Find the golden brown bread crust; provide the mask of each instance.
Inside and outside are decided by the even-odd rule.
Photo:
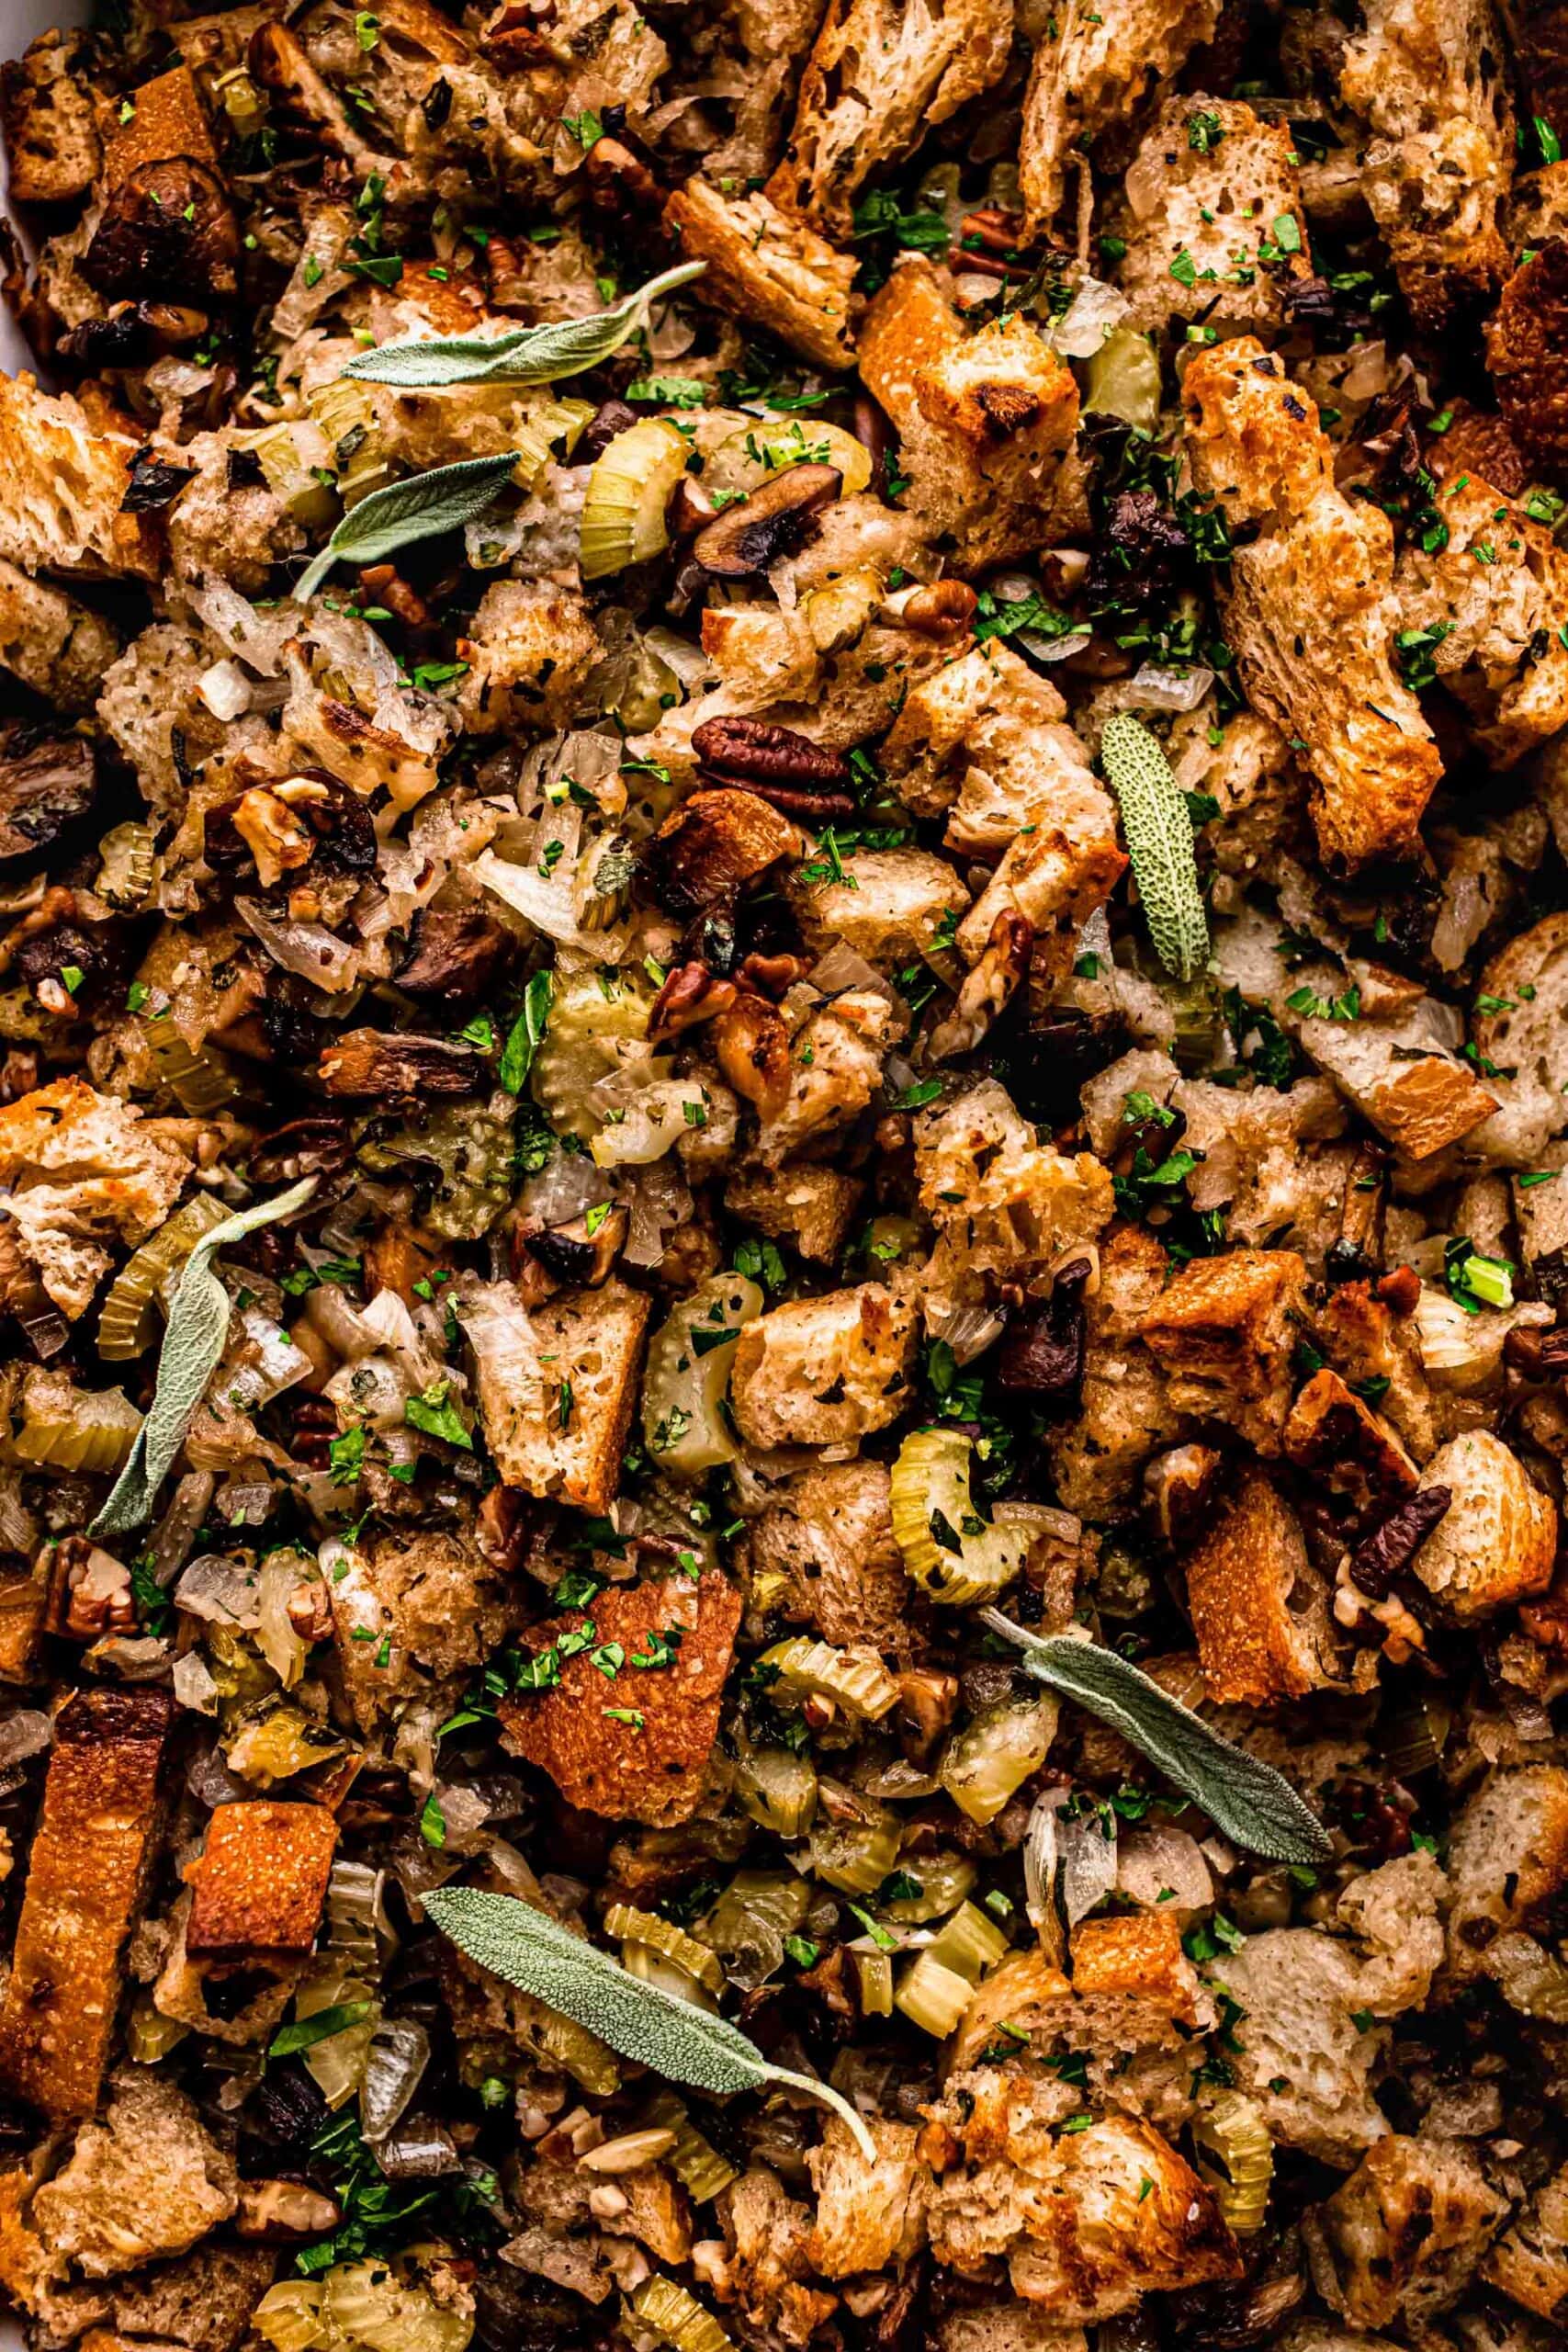
[[[214,1958],[310,1953],[315,1938],[337,1841],[337,1821],[324,1806],[259,1800],[220,1805],[212,1815],[203,1853],[186,1873],[196,1891],[185,1939],[190,1954]]]
[[[1568,242],[1553,237],[1509,277],[1486,328],[1487,364],[1507,428],[1523,451],[1538,464],[1555,468],[1568,452]]]
[[[16,1941],[13,1967],[0,2003],[0,2083],[55,2120],[89,2112],[96,2101],[120,1991],[120,1951],[139,1907],[158,1819],[158,1781],[174,1704],[166,1693],[152,1689],[98,1687],[74,1695],[56,1718],[55,1737]]]
[[[112,110],[104,147],[104,180],[108,190],[113,191],[142,165],[183,157],[215,170],[220,163],[201,94],[189,69],[182,64],[138,86],[128,112],[124,105]]]
[[[701,178],[692,178],[671,197],[664,209],[664,224],[687,258],[707,263],[703,295],[738,318],[766,328],[819,367],[837,371],[853,365],[854,352],[850,334],[851,291],[858,263],[826,242],[807,222],[783,209],[761,190],[727,200]]]
[[[507,1747],[548,1773],[568,1802],[592,1813],[665,1826],[688,1819],[701,1800],[740,1611],[740,1596],[720,1572],[709,1571],[697,1583],[683,1576],[607,1589],[593,1603],[591,1622],[578,1611],[529,1627],[524,1639],[535,1654],[591,1627],[592,1635],[582,1651],[561,1659],[559,1686],[502,1702],[498,1710]],[[680,1634],[672,1663],[638,1671],[635,1660],[659,1652],[655,1635]],[[628,1661],[606,1674],[614,1645]],[[635,1720],[620,1721],[610,1710],[628,1712]]]
[[[1297,1517],[1265,1476],[1252,1471],[1244,1476],[1236,1494],[1184,1562],[1189,1611],[1197,1638],[1206,1690],[1212,1702],[1268,1708],[1335,1680],[1332,1636],[1325,1596],[1311,1566]]]

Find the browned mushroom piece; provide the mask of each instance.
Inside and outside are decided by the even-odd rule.
[[[691,915],[727,901],[781,858],[803,854],[802,838],[794,825],[750,790],[695,791],[662,826],[644,853],[644,866],[655,896],[669,911]]]
[[[523,1247],[535,1261],[558,1281],[576,1287],[599,1285],[607,1278],[626,1236],[629,1219],[626,1208],[615,1205],[606,1214],[592,1211],[567,1223],[522,1235]]]
[[[780,556],[796,552],[813,534],[817,514],[840,496],[843,477],[837,468],[818,463],[803,463],[787,469],[763,483],[747,498],[728,507],[700,532],[693,546],[693,557],[703,569],[722,578],[744,578],[759,573]]]
[[[83,274],[98,291],[107,295],[144,298],[154,293],[174,297],[229,300],[236,294],[239,237],[235,217],[220,182],[207,167],[187,158],[176,157],[139,166],[108,194],[101,220],[82,263]]]
[[[366,801],[323,770],[310,770],[256,786],[203,812],[204,855],[216,873],[243,874],[253,865],[264,890],[311,865],[315,876],[366,875],[375,867],[377,845],[373,820]]]
[[[716,1016],[714,1025],[715,1053],[723,1075],[736,1092],[767,1120],[778,1117],[786,1105],[793,1074],[787,1030],[778,1008],[767,998],[749,991],[739,994],[732,1005]]]
[[[0,748],[0,858],[20,857],[52,842],[68,824],[85,815],[94,802],[96,782],[93,747],[87,740],[71,735],[37,740],[30,729],[17,729]]]
[[[254,1183],[274,1187],[292,1183],[309,1174],[323,1175],[335,1174],[347,1166],[353,1155],[353,1136],[345,1121],[331,1114],[291,1121],[265,1138],[252,1152],[246,1170]]]
[[[486,1066],[470,1047],[420,1035],[390,1035],[367,1027],[348,1032],[322,1051],[317,1066],[317,1078],[329,1095],[353,1100],[385,1101],[407,1098],[463,1096],[477,1091],[485,1080]]]
[[[454,1007],[473,1003],[492,990],[513,955],[515,943],[502,924],[478,905],[430,906],[418,910],[411,930],[409,952],[393,976],[399,988],[414,999]]]
[[[146,365],[161,356],[190,347],[210,330],[209,312],[168,301],[125,301],[116,302],[106,318],[85,320],[59,338],[54,350],[55,360],[85,369],[111,369]]]

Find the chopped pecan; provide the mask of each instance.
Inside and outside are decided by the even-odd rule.
[[[736,1092],[751,1103],[764,1121],[778,1117],[788,1099],[791,1073],[788,1035],[777,1007],[764,996],[738,992],[734,1003],[716,1020],[714,1031],[715,1051],[722,1072]]]
[[[92,1643],[107,1634],[135,1633],[138,1623],[129,1569],[121,1562],[84,1536],[66,1536],[53,1550],[51,1566],[50,1630],[66,1639]]]
[[[1375,1600],[1386,1598],[1397,1575],[1404,1570],[1452,1504],[1452,1492],[1447,1486],[1436,1485],[1414,1492],[1390,1513],[1380,1527],[1352,1552],[1349,1566],[1349,1577],[1361,1592]]]
[[[671,970],[650,1011],[648,1036],[649,1046],[660,1046],[689,1028],[700,1024],[728,1010],[735,1003],[737,992],[734,982],[718,977],[702,961],[688,961]]]
[[[367,602],[383,605],[400,621],[410,628],[423,628],[429,623],[431,616],[423,599],[401,576],[392,563],[383,562],[360,570],[359,584]]]
[[[782,998],[791,987],[804,978],[810,967],[806,958],[784,953],[767,955],[754,952],[747,954],[737,976],[743,985],[776,1000]]]
[[[1414,1313],[1421,1295],[1421,1280],[1413,1268],[1403,1263],[1380,1279],[1373,1286],[1374,1295],[1398,1317],[1404,1318]]]

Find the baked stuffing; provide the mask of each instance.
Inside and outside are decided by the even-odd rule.
[[[0,67],[10,308],[33,363],[0,386],[0,2282],[33,2352],[1548,2352],[1568,2325],[1568,38],[1561,7],[1474,0],[908,0],[121,1]]]

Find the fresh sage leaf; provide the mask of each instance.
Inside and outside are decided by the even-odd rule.
[[[1021,1648],[1024,1670],[1112,1726],[1201,1807],[1234,1844],[1269,1860],[1292,1864],[1327,1860],[1333,1849],[1327,1834],[1303,1799],[1278,1771],[1235,1746],[1118,1653],[1069,1635],[1038,1637],[993,1609],[980,1612],[989,1630]]]
[[[155,1497],[181,1446],[188,1424],[222,1355],[230,1326],[231,1300],[210,1264],[214,1254],[258,1229],[300,1210],[313,1194],[319,1180],[310,1175],[282,1193],[223,1220],[199,1239],[186,1263],[170,1307],[152,1401],[117,1484],[88,1531],[94,1536],[121,1533],[143,1525],[151,1515]]]
[[[408,390],[475,383],[534,385],[555,381],[598,366],[616,351],[645,319],[651,301],[699,276],[706,266],[699,261],[671,268],[603,311],[589,318],[553,322],[496,335],[481,333],[393,343],[357,355],[344,369],[345,376]]]
[[[1145,726],[1127,713],[1118,713],[1110,719],[1102,736],[1101,761],[1119,806],[1129,854],[1152,942],[1162,965],[1179,979],[1191,980],[1207,960],[1210,945],[1207,921],[1197,876],[1191,813],[1157,740]]]
[[[874,2143],[854,2109],[826,2083],[774,2066],[729,2022],[635,1977],[607,1955],[517,1897],[467,1888],[444,1888],[423,1897],[425,1912],[470,1960],[593,2033],[615,2051],[672,2081],[722,2097],[784,2084],[834,2108],[849,2127],[868,2161],[875,2162]]]
[[[395,481],[371,493],[343,516],[330,537],[295,585],[294,600],[307,601],[340,559],[363,565],[380,561],[408,545],[459,527],[476,519],[489,507],[517,463],[515,452],[458,462]]]

